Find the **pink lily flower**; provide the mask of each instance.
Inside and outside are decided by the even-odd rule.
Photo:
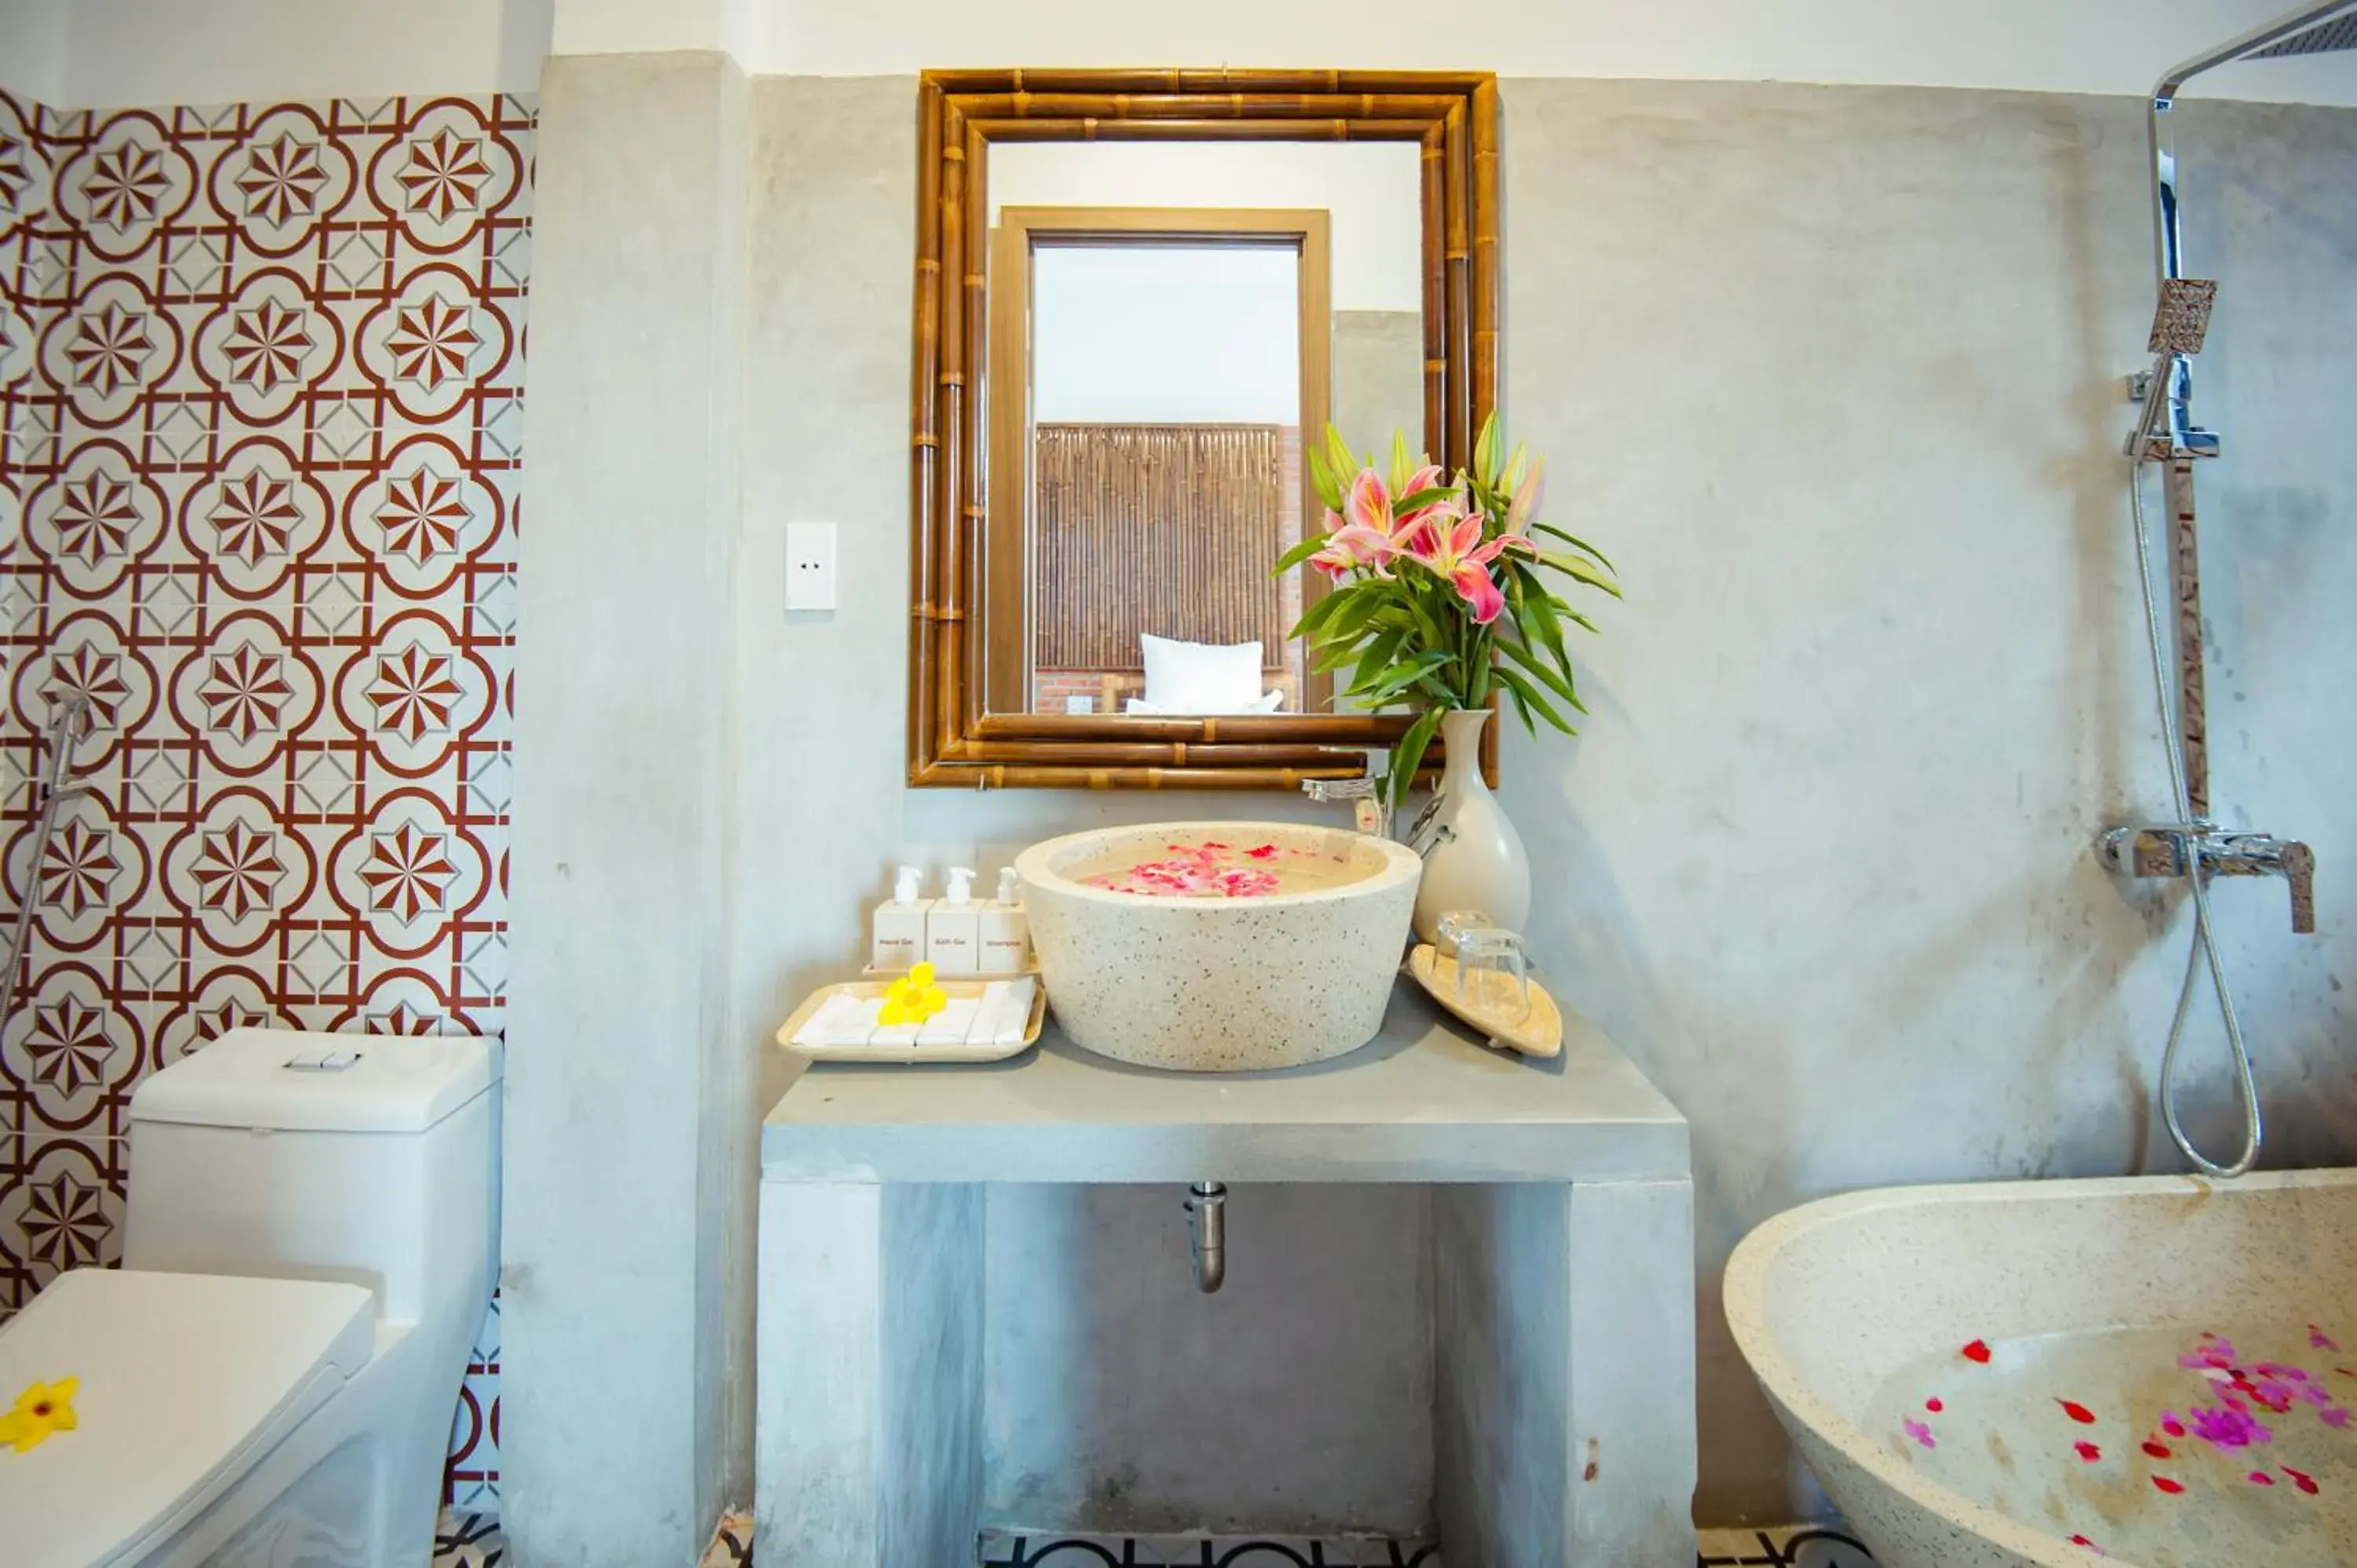
[[[1458,514],[1458,503],[1451,497],[1397,517],[1392,530],[1393,538],[1400,549],[1408,549],[1408,540],[1428,522]],[[1426,465],[1410,477],[1403,497],[1443,486],[1446,475],[1438,465]]]
[[[1372,570],[1379,576],[1389,577],[1388,564],[1399,551],[1393,536],[1380,529],[1354,522],[1334,529],[1328,537],[1326,547],[1309,557],[1309,563],[1337,582],[1349,572],[1362,567]],[[1329,513],[1329,521],[1340,521]]]
[[[1343,503],[1348,524],[1367,528],[1389,535],[1392,531],[1392,499],[1382,477],[1374,467],[1362,468],[1352,483]]]
[[[1407,550],[1412,558],[1437,575],[1448,578],[1471,608],[1476,624],[1489,625],[1503,611],[1504,597],[1489,570],[1491,563],[1510,550],[1523,550],[1535,554],[1535,548],[1526,537],[1509,532],[1483,543],[1485,518],[1477,512],[1460,516],[1449,526],[1434,520],[1424,526]]]

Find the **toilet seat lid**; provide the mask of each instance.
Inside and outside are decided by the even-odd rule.
[[[26,1453],[0,1452],[0,1518],[9,1521],[6,1558],[12,1568],[98,1568],[145,1549],[218,1494],[368,1361],[373,1342],[372,1293],[350,1283],[91,1269],[61,1274],[0,1330],[0,1411],[31,1382],[78,1379],[71,1402],[78,1424]]]

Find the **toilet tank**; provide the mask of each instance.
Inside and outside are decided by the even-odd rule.
[[[144,1270],[328,1280],[361,1283],[376,1293],[382,1317],[415,1322],[446,1311],[480,1311],[496,1269],[499,1044],[476,1037],[384,1037],[237,1028],[145,1079],[133,1094],[124,1266]]]

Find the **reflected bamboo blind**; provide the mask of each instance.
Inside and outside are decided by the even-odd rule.
[[[1278,584],[1268,572],[1284,549],[1281,427],[1275,425],[1045,424],[1036,426],[1035,661],[1042,669],[1138,671],[1141,633],[1220,645],[1260,639],[1265,668],[1280,664],[1283,634]]]

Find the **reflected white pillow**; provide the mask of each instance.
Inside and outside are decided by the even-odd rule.
[[[1142,700],[1155,711],[1169,714],[1235,714],[1266,711],[1261,682],[1262,648],[1258,640],[1229,645],[1210,645],[1140,635],[1146,689]]]
[[[1172,708],[1155,704],[1142,698],[1132,697],[1126,700],[1124,711],[1127,715],[1156,715],[1200,714],[1212,711],[1200,708]],[[1274,713],[1281,711],[1284,694],[1281,689],[1270,689],[1254,703],[1240,709],[1217,710],[1231,713]]]

